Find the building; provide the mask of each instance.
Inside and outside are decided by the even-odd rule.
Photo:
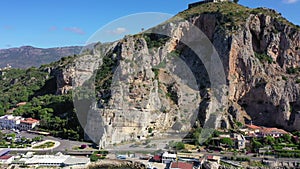
[[[11,164],[14,159],[14,157],[9,155],[3,155],[5,156],[0,156],[0,164]]]
[[[285,134],[289,134],[289,133],[281,129],[275,128],[268,128],[262,127],[262,130],[261,128],[259,135],[260,133],[261,138],[262,137],[270,136],[276,138],[283,136]]]
[[[246,129],[245,134],[252,134],[259,133],[261,129],[261,128],[262,127],[251,124],[249,125],[250,124],[246,124],[245,127],[247,130]]]
[[[213,2],[214,3],[223,2],[232,1],[230,0],[203,0],[205,1],[201,1],[189,4],[188,7],[189,9],[193,7],[197,6],[201,4]]]
[[[195,163],[200,163],[200,158],[201,160],[204,156],[204,154],[196,153],[179,153],[177,154],[177,158],[179,161],[193,163],[197,164]]]
[[[19,126],[17,127],[21,130],[26,130],[24,131],[31,130],[37,126],[38,124],[39,126],[39,120],[38,120],[31,118],[27,118],[22,120],[21,119]]]
[[[0,151],[0,164],[9,164],[14,160],[13,156],[8,155],[8,154],[10,151],[10,149],[4,149]]]
[[[215,162],[220,163],[220,156],[208,155],[207,157],[207,161]]]
[[[176,159],[177,155],[175,154],[170,153],[166,152],[164,152],[162,156],[162,163],[166,163],[164,164],[171,163],[172,161],[176,161]]]
[[[17,129],[18,125],[19,125],[22,118],[21,116],[5,115],[3,116],[1,116],[0,119],[0,125],[2,129]]]
[[[152,159],[153,162],[156,162],[161,163],[162,161],[162,156],[160,155],[154,155],[154,157]]]
[[[235,145],[235,149],[239,149],[240,150],[246,148],[246,141],[245,137],[241,134],[234,133],[233,132],[232,137],[234,140]]]
[[[29,118],[22,118],[21,116],[5,115],[0,117],[0,125],[1,129],[15,129],[26,130],[30,130],[34,128],[35,126],[39,125],[39,121],[35,119]]]
[[[172,162],[170,165],[169,169],[193,169],[193,164],[182,162]]]
[[[65,166],[72,167],[76,167],[80,166],[85,167],[90,163],[90,159],[86,157],[75,157],[68,155],[64,155],[60,153],[55,154],[57,155],[35,155],[27,157],[24,157],[18,160],[18,161],[23,163],[23,165],[32,166],[54,167],[67,167]]]

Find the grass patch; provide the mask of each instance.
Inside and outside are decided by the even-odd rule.
[[[38,146],[35,146],[32,148],[37,149],[50,148],[54,146],[56,144],[54,142],[48,141],[49,142],[45,142],[45,143]]]

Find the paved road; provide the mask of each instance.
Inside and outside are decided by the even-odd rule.
[[[54,151],[56,152],[60,151],[63,152],[67,150],[71,150],[75,147],[78,147],[84,144],[91,146],[93,144],[88,142],[73,141],[65,139],[62,139],[50,136],[43,136],[43,139],[46,140],[52,140],[60,142],[60,145],[52,150],[50,151]],[[18,136],[23,136],[27,138],[33,138],[42,135],[39,135],[23,131],[19,133]]]

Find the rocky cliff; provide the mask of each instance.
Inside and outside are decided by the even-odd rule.
[[[87,113],[86,117],[81,117],[81,122],[88,133],[103,145],[111,144],[153,136],[159,136],[174,133],[186,132],[193,126],[204,125],[210,121],[210,117],[216,113],[215,122],[211,127],[223,127],[228,128],[235,127],[237,121],[244,123],[252,122],[257,125],[274,126],[290,130],[300,130],[300,28],[290,23],[274,10],[261,8],[251,9],[229,2],[222,3],[208,3],[193,7],[180,13],[174,18],[147,32],[132,36],[128,36],[121,40],[110,44],[96,44],[94,50],[83,54],[77,59],[76,64],[62,70],[61,76],[57,76],[60,82],[58,88],[64,90],[57,93],[63,93],[72,88],[79,89],[83,86],[89,86],[96,89],[96,97],[89,101],[81,111]],[[217,76],[211,76],[215,70],[213,56],[216,52],[219,56],[224,73],[226,86],[221,86],[217,82],[218,96],[214,96],[212,79],[218,80]],[[208,49],[202,42],[206,41],[205,38],[198,40],[191,30],[193,26],[199,28],[207,37],[214,48]],[[159,35],[154,33],[156,29],[165,32],[165,35]],[[200,50],[205,57],[199,59],[197,55]],[[94,68],[100,68],[94,77]],[[205,62],[206,58],[210,59],[210,66]],[[95,130],[97,125],[101,127],[101,131]],[[194,44],[190,47],[187,43]]]

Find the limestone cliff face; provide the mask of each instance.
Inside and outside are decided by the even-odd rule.
[[[229,107],[228,112],[241,122],[252,120],[256,124],[261,125],[282,127],[288,130],[300,130],[299,120],[300,116],[299,108],[300,86],[299,81],[300,75],[298,70],[300,66],[300,30],[294,26],[280,22],[276,18],[263,14],[250,14],[247,18],[245,22],[234,31],[220,31],[217,18],[217,15],[207,14],[203,14],[191,19],[211,40],[223,61],[229,85]]]
[[[217,120],[222,121],[214,127],[235,127],[235,121],[246,122],[251,121],[255,124],[260,125],[281,127],[288,130],[300,130],[300,33],[299,28],[276,17],[267,13],[271,10],[264,9],[266,13],[252,13],[246,16],[241,24],[232,26],[229,30],[220,20],[220,13],[203,13],[190,17],[186,20],[171,21],[159,26],[171,36],[143,35],[128,36],[121,40],[110,44],[102,45],[96,45],[92,53],[82,55],[77,61],[77,73],[74,65],[57,73],[58,82],[58,93],[62,94],[72,86],[78,87],[92,76],[94,67],[98,67],[102,70],[110,69],[96,77],[96,87],[97,105],[95,110],[102,119],[103,131],[100,140],[103,145],[118,143],[124,141],[133,140],[169,132],[187,131],[192,125],[203,125],[206,121],[214,99],[210,90],[211,85],[208,78],[208,73],[202,61],[197,60],[194,51],[181,43],[184,38],[189,37],[193,41],[197,41],[190,31],[191,27],[186,23],[190,22],[204,32],[213,45],[222,61],[226,78],[228,91],[221,99],[228,99],[228,104],[222,109],[218,110],[220,115]],[[183,75],[181,71],[187,68],[190,70],[194,78],[193,84],[187,84],[183,79],[189,77],[188,73]],[[77,84],[71,84],[75,77],[81,77],[74,80]],[[88,63],[93,63],[89,68]],[[192,119],[190,122],[185,119]],[[200,42],[199,49],[202,47]]]

